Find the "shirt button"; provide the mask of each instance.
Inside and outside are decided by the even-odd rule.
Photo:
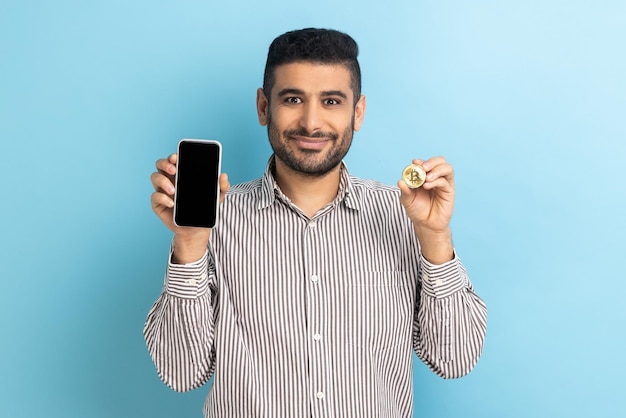
[[[188,282],[187,283],[193,286],[197,285],[195,284],[197,283],[195,279],[190,279],[186,281]]]
[[[322,399],[324,398],[324,393],[320,391],[320,393],[319,391],[316,395],[317,398],[321,400]]]
[[[427,274],[423,274],[422,276],[422,280],[426,282],[427,282],[431,279],[430,278]]]
[[[308,225],[310,229],[311,228],[315,228],[317,226],[315,221],[310,221]]]
[[[320,341],[322,337],[320,334],[314,334],[313,339],[316,341]]]
[[[315,283],[318,282],[319,278],[317,275],[312,275],[311,277],[311,281]]]
[[[438,286],[442,286],[443,284],[443,280],[441,279],[437,279],[436,281],[436,285]]]

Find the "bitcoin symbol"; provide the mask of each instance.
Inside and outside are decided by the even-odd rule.
[[[420,187],[424,183],[426,175],[424,168],[421,165],[413,164],[408,166],[404,169],[402,177],[405,183],[411,188],[416,188]]]

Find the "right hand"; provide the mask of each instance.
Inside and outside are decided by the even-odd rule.
[[[157,171],[151,174],[151,181],[155,191],[151,196],[151,202],[152,208],[155,213],[161,220],[174,234],[174,252],[173,261],[181,263],[186,263],[195,261],[201,258],[207,246],[210,233],[210,229],[193,227],[180,227],[175,225],[173,221],[173,215],[177,154],[172,154],[166,159],[159,159],[156,163],[156,167]],[[226,173],[220,174],[220,203],[224,200],[224,196],[230,187]]]

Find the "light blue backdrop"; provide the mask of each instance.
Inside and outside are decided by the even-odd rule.
[[[470,375],[458,381],[441,381],[418,362],[415,366],[416,417],[625,417],[624,392],[626,329],[624,254],[626,62],[626,7],[624,1],[405,1],[323,0],[315,2],[237,1],[3,0],[0,4],[0,128],[2,180],[0,215],[0,417],[200,417],[206,387],[184,395],[172,392],[158,380],[140,335],[146,314],[159,292],[170,235],[149,210],[150,176],[155,160],[172,152],[180,137],[216,138],[224,143],[224,168],[235,182],[259,176],[269,153],[265,130],[257,125],[254,107],[255,90],[261,83],[266,49],[273,37],[289,29],[311,26],[339,28],[351,34],[359,41],[368,107],[364,127],[357,135],[347,162],[353,174],[393,183],[412,156],[445,155],[456,167],[458,199],[454,221],[455,244],[489,310],[488,339],[482,360]]]

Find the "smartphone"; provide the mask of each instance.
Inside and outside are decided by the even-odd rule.
[[[178,226],[185,226],[211,228],[215,226],[218,211],[220,190],[219,181],[222,148],[220,142],[213,140],[183,139],[178,142],[178,157],[176,169],[174,205],[174,223]]]

